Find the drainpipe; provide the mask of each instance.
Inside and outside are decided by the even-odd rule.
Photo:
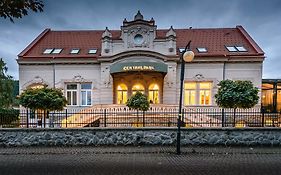
[[[53,57],[53,65],[52,63],[53,69],[53,88],[55,88],[55,84],[56,78],[55,80],[56,75],[55,68],[55,57]]]
[[[223,107],[222,112],[222,127],[226,126],[225,125],[225,112]],[[225,80],[225,69],[226,63],[224,60],[223,65],[223,73],[222,71],[223,75],[223,80]]]

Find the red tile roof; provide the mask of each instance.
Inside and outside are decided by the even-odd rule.
[[[222,28],[200,29],[175,29],[177,48],[184,48],[188,41],[192,39],[192,49],[196,56],[245,56],[255,56],[264,57],[264,53],[244,29],[241,25],[234,28]],[[50,29],[46,29],[23,51],[19,54],[19,58],[46,58],[50,57],[63,58],[95,58],[100,57],[102,33],[105,32],[101,30],[79,31],[51,31]],[[225,46],[244,46],[247,50],[247,52],[229,52]],[[43,54],[43,51],[47,48],[63,48],[62,52],[59,54]],[[167,30],[156,30],[157,39],[162,39],[166,37]],[[114,39],[120,39],[121,34],[121,30],[111,30],[113,40]],[[198,47],[206,47],[208,51],[207,53],[200,53],[195,49]],[[81,48],[79,54],[70,54],[70,51],[74,48]],[[92,48],[97,48],[97,54],[88,54],[88,50]]]

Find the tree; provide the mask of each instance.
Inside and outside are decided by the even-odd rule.
[[[0,60],[0,108],[7,108],[11,107],[14,98],[13,97],[14,83],[12,77],[13,76],[7,75],[7,73],[8,69],[5,62],[4,62],[2,58]]]
[[[23,106],[30,109],[37,110],[37,109],[46,111],[59,110],[63,110],[63,109],[66,105],[67,102],[61,90],[59,89],[48,88],[44,87],[45,88],[32,89],[30,88],[25,90],[19,97],[19,103]]]
[[[238,108],[242,108],[244,109],[254,107],[258,102],[259,98],[258,93],[259,91],[257,87],[254,87],[251,81],[243,81],[237,80],[239,81],[226,80],[222,80],[218,85],[220,86],[218,90],[218,92],[215,96],[216,103],[221,107],[224,108],[233,108],[234,110],[234,124],[235,122],[235,117],[236,109]]]
[[[41,114],[38,116],[44,117],[44,120],[48,117],[49,111],[58,110],[63,110],[67,103],[66,99],[63,95],[62,91],[59,89],[49,88],[43,87],[45,88],[40,88],[34,89],[30,88],[25,90],[19,97],[19,103],[23,106],[27,108],[29,108],[33,111],[37,111],[37,114]],[[45,113],[39,113],[43,111]],[[46,123],[45,121],[44,124]]]
[[[148,110],[150,105],[148,100],[147,96],[138,91],[130,98],[129,98],[126,104],[129,108],[136,109],[137,111],[137,126],[139,122],[139,115],[138,111],[140,110],[143,111],[143,116],[144,114],[144,112]]]
[[[13,18],[21,18],[24,16],[28,15],[28,11],[30,10],[36,12],[43,12],[43,9],[44,5],[42,1],[43,0],[1,0],[0,3],[0,17],[9,18],[11,22],[14,22]]]

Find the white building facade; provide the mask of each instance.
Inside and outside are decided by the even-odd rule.
[[[180,71],[180,52],[191,39],[191,49],[195,54],[194,60],[190,63],[186,63],[185,68],[184,91],[184,106],[216,106],[214,97],[218,88],[217,84],[223,79],[242,80],[249,80],[261,90],[262,78],[262,65],[265,57],[263,52],[241,25],[234,28],[188,29],[157,29],[154,19],[145,20],[139,11],[131,22],[124,19],[121,30],[105,30],[75,31],[54,31],[47,29],[40,34],[29,46],[18,55],[20,91],[30,88],[44,85],[62,89],[67,99],[69,108],[84,107],[103,104],[125,104],[128,98],[137,91],[140,91],[148,96],[150,103],[157,104],[178,104],[180,89],[179,81]]]

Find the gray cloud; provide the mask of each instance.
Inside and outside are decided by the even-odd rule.
[[[265,52],[267,57],[264,63],[264,78],[281,78],[279,51],[281,50],[281,46],[279,43],[281,39],[281,26],[280,22],[281,16],[281,0],[275,0],[268,1],[260,0],[238,0],[234,1],[216,0],[180,0],[176,1],[150,0],[105,0],[101,1],[85,0],[62,0],[58,1],[52,0],[45,0],[44,13],[32,13],[20,20],[15,20],[14,24],[0,17],[0,57],[4,58],[8,65],[10,74],[18,79],[18,67],[16,62],[17,54],[21,52],[28,44],[46,28],[51,28],[54,30],[99,29],[103,29],[107,26],[111,29],[119,29],[124,17],[131,21],[137,10],[141,10],[146,19],[154,18],[158,28],[167,28],[172,25],[176,28],[187,28],[191,26],[195,28],[224,27],[234,27],[237,25],[242,25]]]

